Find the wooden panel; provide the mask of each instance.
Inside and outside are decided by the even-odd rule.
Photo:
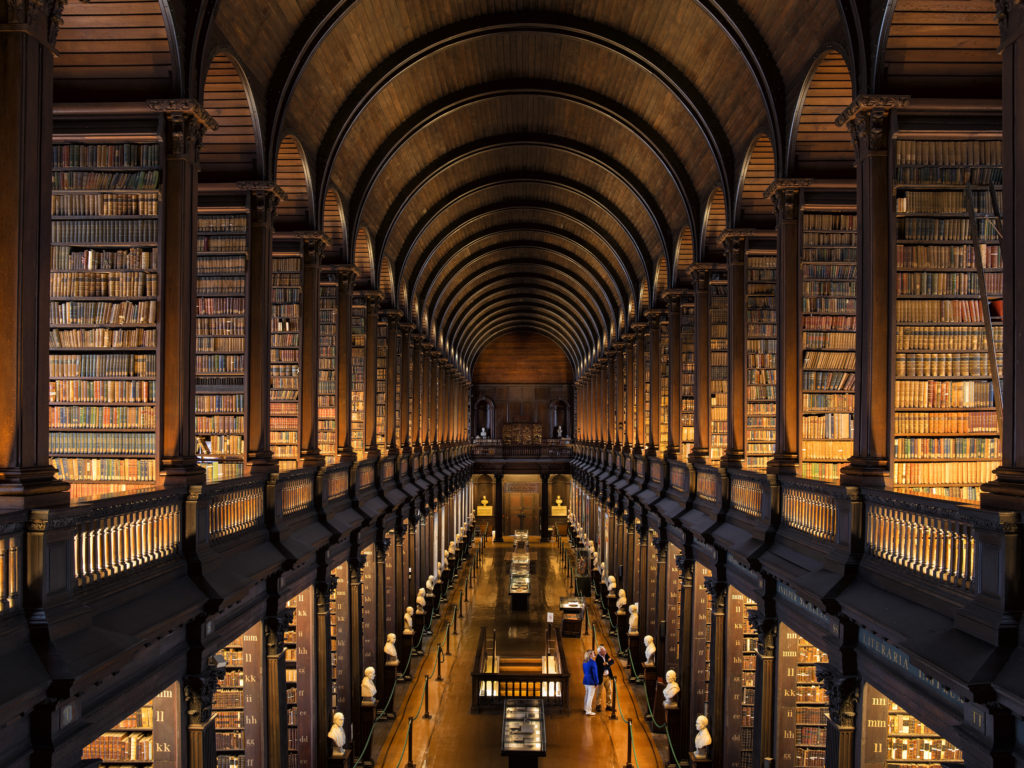
[[[346,231],[340,199],[336,191],[332,189],[326,193],[324,204],[321,228],[328,241],[324,260],[331,263],[339,263],[343,261],[345,248],[345,235]]]
[[[282,140],[277,157],[275,173],[275,181],[284,190],[286,197],[278,203],[275,219],[275,228],[288,229],[309,229],[311,225],[310,208],[311,198],[310,183],[304,154],[296,139],[289,136]]]
[[[161,4],[156,0],[69,0],[63,11],[62,24],[57,38],[54,71],[54,101],[82,101],[107,98],[125,99],[158,97],[173,94],[177,75]]]
[[[357,286],[362,287],[373,286],[375,273],[370,240],[365,228],[360,228],[356,238],[353,256],[353,265],[357,271]]]
[[[694,263],[694,246],[692,229],[688,226],[685,227],[680,235],[676,248],[675,257],[675,275],[676,285],[678,285],[683,270]]]
[[[551,340],[538,334],[522,332],[515,332],[499,337],[482,350],[473,367],[472,380],[478,384],[568,383],[572,381],[572,371],[563,351]]]
[[[998,98],[1000,94],[1001,72],[1001,58],[999,52],[999,32],[992,3],[985,0],[898,0],[890,23],[884,58],[885,92],[941,96],[987,97]]]
[[[799,112],[792,176],[853,176],[853,146],[846,126],[835,126],[835,118],[852,102],[852,88],[849,72],[842,57],[836,51],[829,51],[818,60],[805,90]]]
[[[744,174],[740,200],[740,225],[761,225],[774,228],[775,220],[775,213],[772,201],[764,197],[764,191],[777,175],[775,165],[773,148],[768,136],[761,136],[754,143],[749,152]]]
[[[712,193],[705,208],[704,231],[702,242],[705,253],[722,253],[722,247],[719,240],[726,228],[726,213],[723,191],[719,186]]]
[[[207,73],[203,88],[202,104],[218,123],[218,128],[205,134],[200,151],[200,169],[204,179],[243,179],[254,178],[260,175],[257,163],[257,147],[254,120],[247,91],[235,62],[225,54],[218,54],[212,61]]]

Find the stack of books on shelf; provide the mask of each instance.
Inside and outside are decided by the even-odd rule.
[[[299,453],[300,362],[302,270],[301,255],[275,252],[273,258],[272,286],[270,432],[271,448],[282,472],[297,468]]]

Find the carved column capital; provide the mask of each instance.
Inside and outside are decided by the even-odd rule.
[[[757,634],[758,642],[758,652],[763,656],[774,656],[777,641],[779,621],[777,617],[768,615],[761,609],[753,609],[748,611],[748,621]]]
[[[778,217],[786,221],[795,221],[798,216],[800,191],[811,186],[812,180],[804,178],[780,178],[772,181],[764,192],[764,197],[772,200]]]
[[[208,657],[206,667],[198,674],[186,675],[183,688],[186,712],[190,725],[201,725],[207,722],[212,716],[212,706],[213,698],[221,680],[225,677],[226,671],[220,654]]]
[[[165,136],[168,156],[182,158],[196,158],[203,136],[207,130],[217,129],[218,125],[216,121],[199,102],[193,99],[182,98],[180,99],[153,99],[146,102],[147,107],[154,111],[163,113],[166,121]]]
[[[829,714],[831,721],[841,728],[853,728],[855,724],[856,713],[860,694],[860,682],[857,677],[850,675],[844,675],[828,664],[818,664],[816,668],[816,676],[821,686],[825,691],[828,698]]]
[[[51,47],[55,46],[58,32],[62,21],[62,14],[67,0],[6,0],[0,7],[0,27],[18,27],[25,28],[40,41],[46,43]]]
[[[285,634],[294,619],[294,608],[280,608],[276,616],[268,616],[264,622],[264,637],[268,654],[275,654],[283,651]]]
[[[887,150],[889,141],[889,123],[892,110],[906,106],[910,100],[909,96],[872,95],[858,96],[834,121],[837,126],[847,125],[856,151],[860,153]]]
[[[251,198],[250,211],[254,224],[268,224],[273,221],[279,201],[286,198],[286,194],[280,186],[271,181],[255,180],[257,181],[242,181],[237,183],[237,187],[241,190],[249,193]]]
[[[728,584],[712,576],[705,578],[704,583],[705,591],[711,596],[712,607],[713,611],[724,611],[726,607],[726,603],[728,592]]]

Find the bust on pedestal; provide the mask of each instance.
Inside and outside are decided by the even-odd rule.
[[[666,683],[663,692],[663,705],[667,711],[673,707],[679,707],[675,700],[680,691],[680,687],[677,681],[677,673],[673,670],[666,671]]]
[[[408,679],[407,671],[410,665],[409,663],[412,652],[412,648],[415,636],[414,621],[414,610],[412,606],[408,606],[405,611],[404,616],[404,627],[399,644],[400,652],[400,658],[404,666],[405,673],[400,674],[402,680]]]
[[[385,691],[393,691],[398,676],[399,658],[396,643],[397,636],[393,633],[387,633],[384,648],[385,662],[383,684]],[[387,700],[385,714],[388,719],[392,719],[395,717],[393,707],[394,696],[389,694]]]
[[[328,733],[327,737],[331,743],[330,746],[332,751],[331,756],[335,758],[339,758],[344,757],[347,738],[344,728],[344,714],[340,712],[336,712],[333,716],[333,721]]]
[[[639,632],[638,627],[639,622],[638,609],[639,608],[638,603],[629,604],[628,633],[638,635]]]
[[[711,744],[712,740],[708,727],[709,722],[707,716],[700,715],[696,718],[695,725],[697,732],[694,742],[694,752],[690,754],[693,762],[699,763],[710,762],[708,751]]]
[[[653,666],[656,652],[656,648],[653,637],[650,635],[646,635],[643,639],[645,650],[645,665]]]
[[[365,667],[364,674],[361,684],[361,691],[362,703],[364,706],[368,704],[372,705],[376,705],[376,696],[377,690],[375,684],[375,679],[376,673],[374,667]]]

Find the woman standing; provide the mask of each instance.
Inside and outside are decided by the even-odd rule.
[[[583,679],[585,690],[585,699],[584,706],[586,715],[596,715],[592,708],[593,701],[599,681],[597,662],[594,659],[594,654],[592,649],[584,652],[583,671]]]

